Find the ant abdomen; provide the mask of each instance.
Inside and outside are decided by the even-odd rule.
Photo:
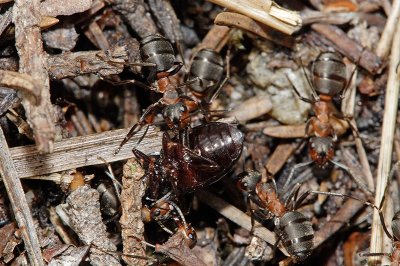
[[[392,219],[392,228],[393,234],[396,240],[399,240],[400,238],[400,211],[399,211],[395,213]]]
[[[164,37],[155,33],[154,35],[150,35],[141,40],[140,45],[140,49],[142,60],[147,63],[155,64],[156,70],[157,73],[166,71],[170,69],[174,66],[175,58],[175,53],[173,48],[171,42]]]
[[[239,129],[229,124],[216,122],[193,128],[189,137],[190,145],[195,151],[201,154],[205,157],[212,160],[217,163],[223,168],[230,169],[233,164],[239,157],[242,151],[244,135]]]
[[[203,49],[198,52],[194,58],[190,68],[189,79],[194,81],[189,85],[194,93],[197,93],[202,95],[207,94],[216,89],[221,81],[223,76],[224,66],[223,60],[220,54],[215,51],[211,49]],[[197,78],[197,81],[194,80]]]
[[[309,256],[313,250],[314,246],[313,237],[314,239],[314,231],[311,224],[310,220],[301,213],[297,211],[290,211],[285,213],[282,217],[278,218],[278,223],[275,228],[276,233],[279,235],[283,242],[283,244],[289,254],[294,258],[299,261],[305,260]]]
[[[312,79],[313,85],[316,91],[320,94],[328,95],[333,97],[338,94],[346,87],[347,83],[346,65],[342,62],[342,58],[339,54],[331,52],[322,52],[313,63],[312,68]]]

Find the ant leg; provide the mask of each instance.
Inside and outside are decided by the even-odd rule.
[[[286,77],[295,93],[299,98],[301,100],[308,103],[313,104],[317,101],[314,98],[314,100],[306,98],[300,95],[299,91],[297,89],[289,78],[287,74]]]
[[[360,253],[359,256],[365,257],[380,256],[387,256],[389,257],[393,254],[389,253]],[[385,266],[391,266],[389,265],[382,265]]]
[[[159,226],[166,232],[171,235],[173,235],[173,232],[164,225],[161,221],[158,220],[156,221]]]
[[[351,129],[354,133],[356,137],[361,139],[360,133],[355,125],[353,125],[352,121],[353,117],[351,116],[346,116],[341,113],[332,113],[332,116],[338,119],[340,119],[346,121]]]
[[[169,76],[171,76],[177,73],[182,68],[183,64],[182,62],[174,62],[174,66],[170,69],[165,72],[169,73]]]
[[[306,197],[311,194],[317,194],[336,197],[347,198],[359,201],[360,202],[377,210],[378,211],[382,226],[385,233],[390,239],[394,240],[394,238],[388,230],[384,218],[381,208],[382,207],[378,207],[372,203],[369,202],[350,195],[340,193],[328,192],[309,190],[310,191],[306,191],[299,199],[297,203],[296,201],[295,207],[297,208]]]
[[[176,45],[178,52],[182,59],[184,68],[185,68],[185,71],[187,71],[187,66],[185,60],[184,53],[182,47],[182,41],[180,40],[179,39],[176,43]]]
[[[335,161],[331,160],[330,161],[330,162],[342,169],[346,171],[349,175],[356,183],[364,193],[365,193],[369,196],[371,196],[374,194],[360,178],[355,176],[349,167],[345,166],[345,165]]]
[[[251,207],[251,201],[249,195],[247,197],[247,206],[248,210],[250,210],[251,226],[250,235],[253,235],[254,233],[255,222],[254,211]]]
[[[285,182],[285,183],[283,187],[283,191],[286,191],[288,187],[293,179],[294,173],[298,168],[301,168],[309,165],[313,163],[313,161],[308,161],[310,162],[300,163],[295,165],[290,172],[289,176],[288,177]]]
[[[287,209],[294,210],[294,205],[294,204],[297,200],[298,195],[301,185],[300,183],[296,183],[292,190],[291,191],[285,202],[285,206],[289,206],[290,202],[291,204],[292,202],[293,206],[289,208]]]
[[[230,49],[227,50],[226,59],[226,75],[224,79],[220,84],[217,89],[213,94],[211,97],[209,102],[211,103],[217,98],[220,93],[221,89],[225,86],[226,82],[230,79]]]
[[[107,78],[98,73],[96,75],[102,80],[110,84],[117,86],[121,85],[130,84],[136,85],[142,88],[155,91],[156,90],[154,87],[147,85],[144,83],[140,81],[133,79],[118,81],[113,80],[109,78]]]
[[[148,107],[139,120],[135,125],[133,125],[128,133],[120,144],[118,148],[115,150],[114,155],[118,154],[122,147],[140,130],[142,126],[151,124],[152,123],[157,112],[159,108],[160,108],[164,105],[159,101]],[[139,143],[144,137],[143,135],[139,140]],[[144,135],[146,134],[148,129],[147,128]]]
[[[306,122],[305,131],[305,138],[309,138],[310,134],[309,133],[311,124],[316,118],[314,117],[309,118]]]
[[[344,98],[347,91],[350,86],[351,83],[354,75],[358,67],[356,66],[360,63],[362,56],[362,55],[366,49],[366,47],[363,47],[362,52],[361,50],[360,55],[355,64],[355,66],[351,73],[350,78],[347,80],[346,85],[341,94],[340,93],[340,98],[342,99]]]
[[[277,235],[277,238],[275,242],[272,250],[273,257],[274,259],[278,248],[279,241],[280,242],[282,240],[282,236],[281,235]]]

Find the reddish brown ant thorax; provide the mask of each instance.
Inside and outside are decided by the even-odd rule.
[[[263,182],[261,182],[256,185],[255,191],[261,202],[263,206],[276,216],[278,217],[282,217],[287,211],[286,207],[284,205],[280,200],[274,187],[269,183]]]
[[[166,77],[162,77],[158,79],[157,78],[157,83],[158,89],[160,93],[166,93],[168,91],[174,91],[176,90],[174,85],[172,84],[171,83],[168,76],[164,76]]]

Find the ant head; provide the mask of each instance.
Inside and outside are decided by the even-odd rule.
[[[150,209],[146,206],[143,206],[141,210],[141,217],[143,222],[148,223],[151,221],[151,213]]]
[[[172,215],[171,213],[174,207],[167,202],[162,201],[151,208],[150,212],[151,218],[152,220],[159,221],[168,219]]]
[[[181,224],[180,229],[184,237],[185,242],[189,248],[193,248],[196,245],[197,241],[197,236],[196,232],[193,227],[189,224],[188,224],[186,228],[182,225]]]
[[[399,241],[400,239],[400,211],[397,211],[392,219],[392,227],[393,235],[395,239],[395,240]]]
[[[171,69],[174,65],[175,59],[175,55],[173,47],[170,41],[164,37],[158,34],[154,34],[148,36],[141,40],[140,45],[140,49],[142,61],[148,63],[152,63],[156,65],[156,73],[167,71]]]
[[[163,111],[163,116],[165,120],[170,128],[181,128],[185,126],[185,124],[189,122],[188,118],[189,116],[189,111],[186,105],[181,102],[178,102],[178,103],[171,105],[166,106]]]
[[[312,82],[316,91],[321,94],[328,95],[332,97],[340,93],[346,86],[347,82],[347,78],[346,67],[342,60],[341,55],[331,52],[322,52],[312,64]]]
[[[309,142],[309,153],[311,158],[319,167],[324,168],[328,166],[329,165],[329,161],[333,158],[334,154],[334,143],[332,137],[312,137]]]
[[[252,170],[248,171],[246,171],[238,175],[237,188],[238,186],[239,190],[246,192],[250,192],[255,190],[257,183],[258,183],[262,180],[261,179],[262,176],[260,172]]]

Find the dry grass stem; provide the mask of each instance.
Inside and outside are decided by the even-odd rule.
[[[215,24],[223,26],[233,27],[250,32],[268,40],[272,41],[278,44],[289,48],[293,48],[294,44],[294,39],[290,38],[290,36],[285,35],[275,31],[271,30],[271,28],[244,15],[236,13],[230,12],[220,12],[216,17],[214,21]]]
[[[393,37],[396,29],[396,25],[398,26],[397,20],[398,22],[400,15],[400,0],[394,0],[392,5],[391,12],[387,19],[385,27],[380,39],[378,45],[376,49],[376,53],[379,57],[384,58],[386,58],[389,54],[390,49],[390,45],[392,42]]]
[[[375,200],[375,205],[379,206],[380,205],[384,195],[386,186],[388,182],[388,175],[391,167],[392,153],[398,106],[398,98],[400,82],[398,73],[397,72],[397,67],[400,61],[400,50],[398,49],[400,46],[400,19],[397,23],[394,38],[392,45],[386,93],[385,100],[385,105],[382,129],[382,132],[379,161],[377,171],[377,180]],[[383,241],[388,238],[383,233],[381,223],[379,219],[378,212],[374,210],[374,217],[372,227],[372,231],[370,247],[370,252],[390,252],[390,250],[383,250]],[[391,199],[386,196],[386,202]],[[376,257],[370,259],[373,260],[377,259]],[[386,204],[384,204],[384,211]]]
[[[240,13],[249,17],[270,27],[287,34],[290,35],[294,32],[300,29],[302,22],[300,15],[298,12],[293,11],[285,9],[279,6],[275,2],[268,0],[259,0],[255,1],[247,0],[243,1],[235,0],[209,0],[209,1],[219,5],[227,8],[232,11]]]
[[[20,229],[25,245],[31,265],[37,266],[44,265],[38,237],[35,228],[31,213],[17,172],[10,153],[3,131],[0,126],[0,173],[3,178],[3,182],[6,188],[9,199],[10,200],[14,215]]]
[[[134,157],[131,150],[142,135],[143,131],[138,132],[127,145],[124,146],[119,153],[115,156],[113,154],[116,148],[126,135],[130,129],[120,129],[91,135],[64,139],[54,144],[54,151],[52,154],[40,155],[34,145],[12,148],[11,155],[16,167],[16,171],[20,178],[28,178],[34,176],[41,176],[79,167],[102,164],[105,162],[97,158],[100,156],[108,162],[113,162],[128,159]],[[140,144],[135,147],[145,153],[151,153],[159,151],[161,147],[161,137],[154,130],[154,128],[150,128],[146,136]]]
[[[351,82],[350,87],[347,91],[344,99],[342,105],[342,111],[345,116],[351,117],[350,121],[349,121],[352,125],[352,127],[358,130],[356,122],[354,118],[354,113],[356,101],[356,89],[357,71],[356,69]],[[355,136],[355,141],[356,147],[363,170],[365,176],[365,180],[369,189],[374,192],[374,181],[373,177],[366,153],[361,139]],[[347,72],[352,72],[355,66],[355,65],[349,62],[348,67],[349,71]],[[356,136],[356,132],[353,132],[353,135]]]

